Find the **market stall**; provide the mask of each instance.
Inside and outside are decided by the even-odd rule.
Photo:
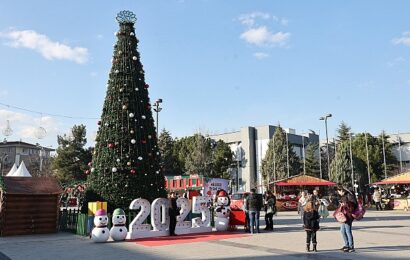
[[[274,182],[270,184],[270,189],[275,191],[277,202],[276,204],[278,211],[288,211],[297,210],[298,205],[298,201],[300,192],[306,190],[310,193],[315,189],[319,190],[319,194],[325,197],[329,196],[329,187],[335,185],[337,183],[307,175],[297,175],[283,180],[279,180]]]
[[[386,186],[387,194],[385,194],[385,200],[387,205],[386,206],[391,209],[406,210],[410,209],[410,172],[406,172],[395,176],[390,177],[378,182],[375,182],[374,185],[382,185]]]

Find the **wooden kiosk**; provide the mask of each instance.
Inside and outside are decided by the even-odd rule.
[[[307,175],[297,175],[283,180],[279,180],[272,183],[272,187],[275,191],[277,202],[276,204],[278,211],[290,211],[297,210],[298,205],[299,195],[301,191],[306,190],[310,193],[315,189],[319,189],[321,196],[328,195],[328,187],[336,185],[337,183],[326,180]]]
[[[387,204],[388,208],[396,210],[404,210],[406,211],[410,209],[410,172],[406,172],[401,174],[387,178],[381,181],[373,183],[376,185],[383,185],[390,188],[390,192],[393,188],[394,192],[395,190],[394,194],[389,194],[389,198],[387,198]]]

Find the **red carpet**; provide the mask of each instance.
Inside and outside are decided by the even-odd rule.
[[[249,236],[248,234],[240,233],[216,232],[209,232],[211,233],[206,233],[190,234],[174,236],[159,237],[136,239],[129,242],[135,242],[138,244],[150,247],[162,246],[175,244],[188,243],[203,242],[208,241],[242,237]]]

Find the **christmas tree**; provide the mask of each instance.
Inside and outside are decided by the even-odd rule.
[[[96,143],[88,179],[89,189],[99,197],[107,202],[112,207],[128,208],[131,201],[141,197],[151,201],[156,198],[165,196],[164,183],[164,177],[159,165],[160,156],[148,92],[149,85],[145,83],[144,71],[137,48],[138,41],[135,35],[134,25],[136,18],[132,12],[126,11],[121,11],[116,18],[119,24],[119,31],[115,33],[118,39],[114,47],[111,70],[109,74],[106,96],[96,139]]]

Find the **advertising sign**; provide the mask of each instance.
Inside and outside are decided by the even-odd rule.
[[[204,190],[204,195],[210,196],[214,196],[218,190],[223,189],[226,191],[230,190],[229,189],[229,180],[225,179],[215,178],[204,179],[204,186],[203,184]]]

